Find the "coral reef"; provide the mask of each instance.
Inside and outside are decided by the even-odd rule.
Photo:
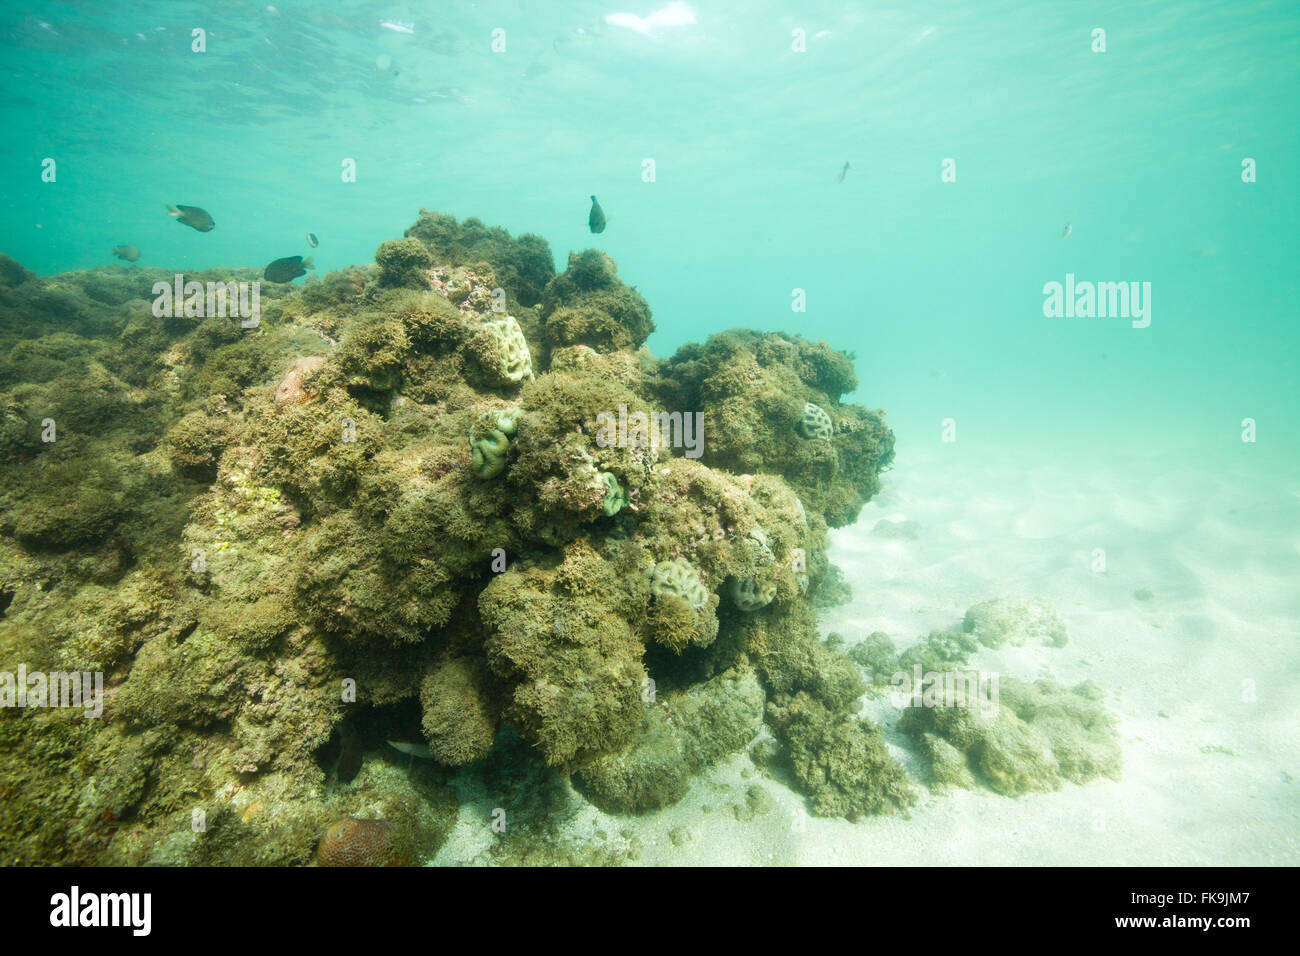
[[[210,864],[423,863],[439,851],[457,817],[451,774],[476,773],[517,797],[524,824],[499,843],[498,860],[539,862],[525,835],[544,832],[566,774],[598,807],[643,813],[681,798],[696,775],[745,747],[766,726],[814,812],[852,817],[907,808],[914,795],[878,728],[857,715],[866,685],[847,656],[817,639],[813,595],[837,601],[847,590],[829,571],[826,528],[853,522],[894,453],[883,414],[839,401],[858,384],[847,356],[797,336],[734,330],[657,360],[643,346],[653,327],[648,305],[601,251],[575,252],[558,276],[546,241],[425,210],[404,237],[381,244],[374,264],[263,291],[261,323],[253,330],[228,317],[155,317],[148,300],[165,270],[117,267],[38,278],[7,258],[0,269],[0,669],[91,670],[104,674],[104,712],[97,720],[53,708],[0,710],[0,839],[17,862]],[[1009,792],[1106,771],[1112,764],[1091,698],[1036,685],[1013,693],[1002,724],[1032,728],[996,747],[945,723],[917,727]],[[598,441],[602,415],[701,412],[705,439],[700,459],[664,443]],[[1042,764],[1013,772],[997,756],[1028,749],[1042,751]],[[253,280],[253,270],[211,270],[197,281]],[[761,787],[739,812],[758,815],[771,801]],[[613,843],[600,859],[631,860],[636,848]]]

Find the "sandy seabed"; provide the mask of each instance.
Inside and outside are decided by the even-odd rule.
[[[574,840],[635,844],[641,865],[1300,865],[1300,473],[1250,453],[1216,463],[1137,451],[1081,460],[938,445],[899,449],[899,466],[882,477],[882,490],[852,527],[833,532],[830,556],[854,588],[851,602],[822,614],[822,633],[838,632],[850,647],[874,631],[886,632],[901,651],[933,630],[958,628],[968,607],[995,597],[1041,598],[1055,608],[1066,623],[1070,643],[1061,649],[1039,644],[980,651],[971,662],[983,671],[1029,680],[1047,676],[1070,686],[1091,678],[1103,686],[1117,722],[1124,762],[1122,780],[1063,785],[1057,792],[1008,798],[983,789],[936,794],[919,786],[920,800],[909,816],[876,817],[855,822],[806,816],[804,799],[740,754],[699,778],[680,804],[643,817],[611,817],[587,805],[566,826]],[[434,863],[471,862],[490,838],[479,823],[465,819]],[[913,773],[925,773],[895,729],[899,714],[886,697],[867,700],[864,713],[885,724],[892,747]]]

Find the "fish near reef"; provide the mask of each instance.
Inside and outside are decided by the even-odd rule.
[[[318,239],[314,233],[309,232],[305,235],[309,244],[312,248],[316,248],[318,245]]]
[[[388,740],[387,744],[400,752],[407,755],[424,759],[432,759],[432,752],[428,745]]]
[[[201,232],[211,231],[215,226],[215,222],[208,212],[201,208],[183,205],[174,206],[166,205],[168,216],[176,217],[178,222]]]
[[[130,245],[119,245],[113,248],[113,255],[120,259],[129,262],[136,262],[140,257],[140,252],[138,248]]]
[[[846,161],[839,174],[837,180],[838,183],[843,183],[850,168],[850,163]]]
[[[594,234],[598,234],[603,232],[605,228],[607,220],[603,211],[595,196],[591,195],[590,197],[592,205],[589,215],[589,229]]]
[[[300,256],[292,256],[275,260],[267,266],[264,272],[264,278],[268,281],[280,283],[289,282],[298,277],[306,274],[306,270],[315,268],[311,258],[304,259]]]

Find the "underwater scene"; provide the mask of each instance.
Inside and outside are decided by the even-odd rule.
[[[1293,866],[1300,863],[1300,274],[1296,267],[1300,10],[1294,2],[715,2],[711,0],[66,2],[0,5],[3,150],[0,169],[0,861],[15,866]]]

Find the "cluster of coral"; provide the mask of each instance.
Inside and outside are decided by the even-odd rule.
[[[648,811],[680,799],[693,776],[770,729],[789,774],[818,813],[853,817],[908,807],[915,794],[876,726],[857,716],[867,684],[850,658],[818,641],[813,607],[821,587],[843,588],[828,572],[827,529],[853,522],[894,452],[882,414],[839,401],[858,384],[847,356],[799,336],[732,330],[658,360],[643,347],[653,327],[649,306],[601,251],[574,253],[558,275],[545,240],[423,210],[404,238],[381,244],[374,264],[263,292],[261,324],[253,330],[228,317],[156,318],[148,300],[163,270],[115,268],[37,278],[6,256],[0,270],[0,669],[103,672],[106,702],[100,720],[50,707],[0,710],[0,840],[9,859],[32,863],[412,863],[435,854],[458,814],[451,774],[471,764],[499,782],[511,771],[568,780],[598,808],[618,812]],[[703,413],[703,457],[689,460],[667,442],[597,442],[597,416],[618,411]],[[256,279],[251,270],[187,275],[202,282]],[[499,785],[505,813],[517,784]]]

